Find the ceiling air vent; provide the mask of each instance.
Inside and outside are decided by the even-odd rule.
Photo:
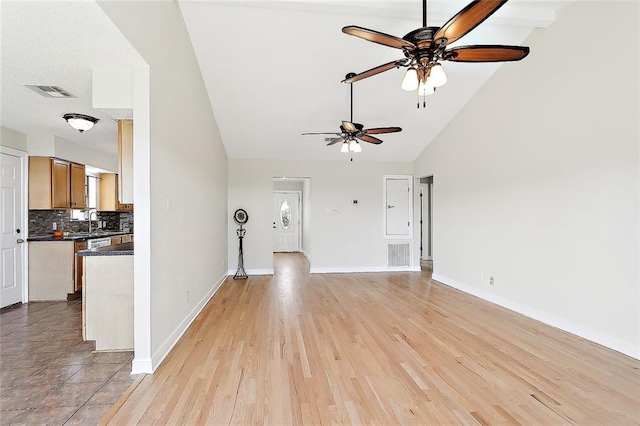
[[[25,85],[25,87],[45,97],[52,98],[77,98],[67,91],[57,86],[33,85]]]

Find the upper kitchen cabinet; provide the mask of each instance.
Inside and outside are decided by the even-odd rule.
[[[118,192],[119,202],[123,204],[131,204],[134,202],[133,197],[133,120],[120,120],[118,123],[118,181],[119,179]]]
[[[118,175],[113,173],[100,173],[99,188],[99,196],[98,211],[133,211],[133,204],[124,204],[120,203],[118,193],[119,189],[118,180]]]
[[[29,160],[29,209],[81,209],[86,208],[85,166],[54,158],[31,156]]]

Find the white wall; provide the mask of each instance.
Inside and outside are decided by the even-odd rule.
[[[87,148],[62,138],[52,135],[27,135],[4,127],[0,127],[1,131],[0,138],[2,146],[6,146],[26,152],[32,156],[51,156],[70,161],[92,166],[111,171],[115,171],[117,158],[116,154],[110,154]]]
[[[27,152],[27,137],[26,135],[8,128],[0,127],[0,145],[8,147],[22,151]]]
[[[311,260],[312,252],[311,253],[312,236],[311,234],[313,229],[312,222],[312,217],[311,213],[312,209],[311,198],[311,179],[306,179],[302,182],[303,186],[302,215],[302,231],[303,235],[302,242],[302,251],[309,260]]]
[[[55,156],[59,158],[64,159],[99,168],[105,170],[115,172],[117,171],[117,154],[110,154],[87,148],[62,138],[56,136],[54,137],[55,147]],[[114,138],[114,144],[117,142]]]
[[[288,181],[286,182],[278,181],[274,181],[273,184],[273,189],[276,190],[293,190],[302,191],[304,190],[303,186],[303,182],[292,182]]]
[[[302,218],[310,228],[308,246],[303,247],[311,257],[312,272],[342,271],[373,271],[386,269],[386,242],[383,238],[382,198],[383,192],[383,174],[411,174],[412,163],[381,163],[350,161],[346,158],[340,162],[237,160],[229,160],[229,267],[232,272],[237,266],[237,240],[231,215],[237,208],[244,208],[250,216],[244,241],[244,266],[248,273],[270,273],[273,269],[272,249],[273,245],[272,223],[273,219],[273,176],[285,176],[310,177],[310,208],[302,207],[311,216]],[[360,203],[356,206],[351,205],[351,199],[358,199]],[[337,215],[331,212],[333,208],[338,209]]]
[[[522,63],[505,64],[414,163],[415,176],[434,175],[434,278],[633,356],[639,357],[638,228],[638,39],[638,2],[576,2],[560,10],[556,24],[533,33],[527,42],[532,52]],[[606,52],[606,60],[595,59],[593,52]],[[593,28],[608,28],[593,38]],[[495,276],[495,286],[488,285],[488,276]]]
[[[151,335],[152,369],[156,367],[226,276],[227,242],[227,159],[199,68],[177,2],[116,2],[104,1],[100,5],[147,62],[150,74],[150,115],[149,174],[150,182],[149,217],[142,219],[136,209],[136,221],[150,220],[150,324],[136,322],[136,327],[146,327]],[[134,168],[145,167],[146,158],[141,158],[134,145]],[[134,98],[134,120],[137,118]]]

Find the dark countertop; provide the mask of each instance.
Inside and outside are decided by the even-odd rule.
[[[113,245],[91,249],[81,250],[76,253],[77,256],[111,256],[130,255],[134,255],[133,242],[129,242],[131,243],[126,243]]]
[[[133,232],[113,231],[102,231],[97,234],[79,233],[71,233],[66,237],[54,237],[52,234],[48,235],[36,235],[28,237],[27,240],[28,242],[49,241],[79,241],[93,239],[103,238],[121,235],[127,235]]]

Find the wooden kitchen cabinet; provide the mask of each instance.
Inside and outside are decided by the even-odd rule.
[[[71,163],[70,168],[70,180],[71,207],[74,209],[83,209],[87,207],[86,184],[86,175],[85,166],[77,163]]]
[[[51,208],[58,209],[65,209],[71,206],[70,163],[57,160],[51,159],[52,164],[51,193],[52,203]]]
[[[29,160],[29,209],[82,209],[86,207],[86,201],[85,166],[83,165],[49,157],[41,157],[31,156]]]
[[[82,285],[84,269],[84,257],[78,256],[75,255],[78,251],[87,249],[87,244],[86,240],[82,241],[74,241],[74,252],[75,263],[74,267],[75,283],[74,287],[76,293],[82,290]]]
[[[113,173],[100,173],[99,190],[99,196],[98,211],[133,211],[133,204],[123,204],[119,202],[118,191],[118,175]]]
[[[118,174],[119,178],[118,187],[118,198],[119,202],[125,205],[133,204],[133,127],[133,120],[120,120],[118,123]]]

